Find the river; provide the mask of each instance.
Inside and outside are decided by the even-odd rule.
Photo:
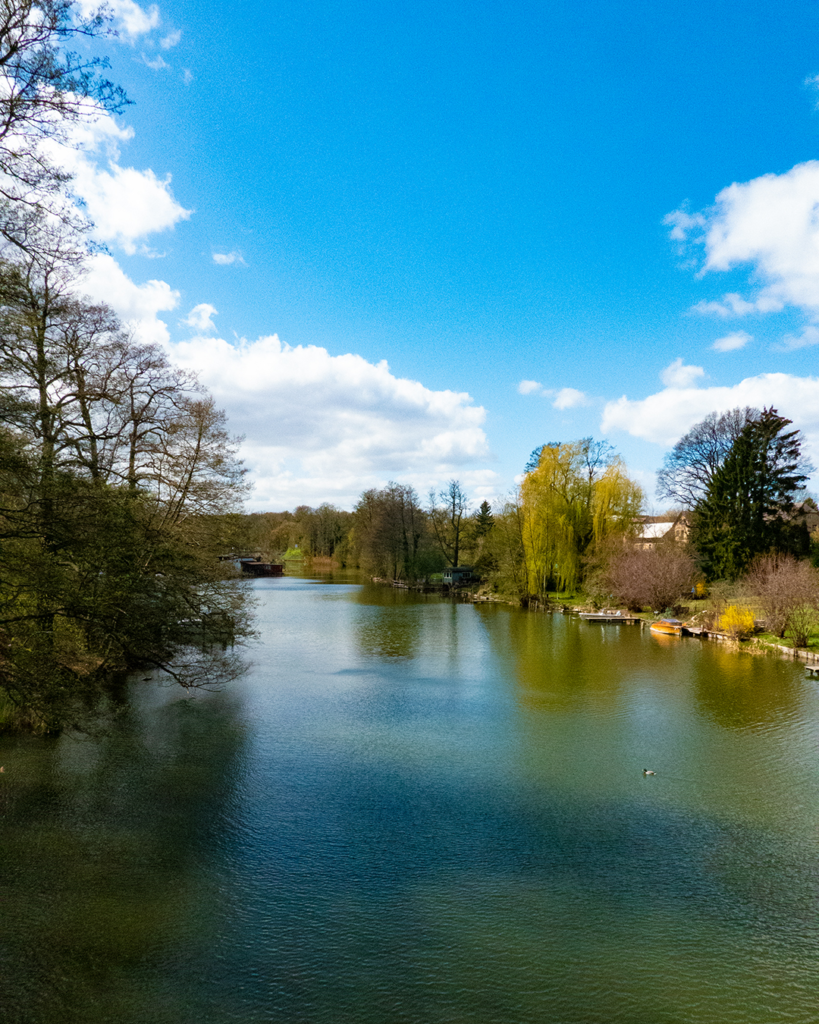
[[[77,738],[0,737],[0,1019],[6,1024],[701,1024],[806,1024],[819,1018],[819,685],[796,663],[741,654],[692,639],[654,637],[634,626],[596,624],[493,605],[468,606],[335,578],[256,580],[258,641],[247,650],[251,670],[219,692],[191,694],[151,681],[135,680],[130,704],[108,733]]]

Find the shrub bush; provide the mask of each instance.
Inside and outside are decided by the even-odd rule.
[[[734,605],[729,605],[720,618],[720,629],[733,638],[738,639],[748,636],[753,632],[755,623],[753,611],[746,606]]]

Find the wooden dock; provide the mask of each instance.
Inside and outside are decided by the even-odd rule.
[[[579,617],[585,621],[593,622],[616,623],[634,624],[641,621],[640,617],[631,615],[626,615],[615,612],[611,613],[607,612],[581,612]]]

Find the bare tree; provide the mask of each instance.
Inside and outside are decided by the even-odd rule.
[[[112,454],[112,474],[125,482],[133,493],[140,487],[159,488],[160,466],[168,436],[187,406],[202,390],[193,374],[172,366],[163,352],[153,345],[127,345],[117,370],[114,385],[120,396],[118,403],[119,419],[115,448]]]
[[[43,141],[66,141],[73,124],[98,118],[101,111],[120,112],[128,102],[123,90],[100,75],[108,66],[107,60],[66,51],[63,45],[72,39],[107,35],[110,13],[104,6],[86,18],[70,0],[0,0],[0,235],[17,247],[31,252],[32,242],[43,243],[36,226],[43,210],[75,223],[76,208],[65,197],[68,175],[50,159]]]
[[[392,578],[411,578],[415,576],[420,543],[425,530],[425,518],[416,493],[411,486],[391,482],[381,490],[371,489],[363,493],[355,509],[357,538],[365,561],[370,567],[380,572],[391,574]]]
[[[752,595],[757,598],[769,631],[782,639],[790,631],[796,646],[806,646],[811,632],[817,620],[817,609],[819,605],[819,573],[806,560],[799,560],[788,554],[770,553],[756,559],[742,583]]]
[[[746,424],[759,418],[761,414],[758,409],[747,407],[743,409],[737,408],[721,414],[711,413],[689,430],[665,456],[663,468],[657,474],[657,494],[659,498],[670,500],[675,507],[693,509],[705,496],[709,483],[727,456]]]
[[[465,528],[464,517],[469,515],[469,502],[458,480],[450,480],[448,485],[436,494],[433,488],[429,493],[429,516],[437,542],[444,556],[453,567],[458,565],[462,542],[462,536]]]
[[[208,396],[194,400],[183,398],[178,402],[178,414],[160,435],[155,446],[155,457],[151,477],[162,526],[176,526],[186,518],[233,512],[247,488],[242,482],[245,471],[236,453],[242,438],[231,437],[227,429],[225,412],[216,408],[213,397]]]

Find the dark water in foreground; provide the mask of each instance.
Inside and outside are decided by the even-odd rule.
[[[708,644],[494,607],[452,605],[388,590],[287,579],[258,581],[260,643],[252,651],[254,670],[221,693],[187,698],[176,689],[139,684],[133,709],[105,739],[0,739],[0,999],[2,1024],[211,1024],[271,1022],[354,1024],[769,1024],[819,1021],[819,685],[794,664],[732,653]]]

